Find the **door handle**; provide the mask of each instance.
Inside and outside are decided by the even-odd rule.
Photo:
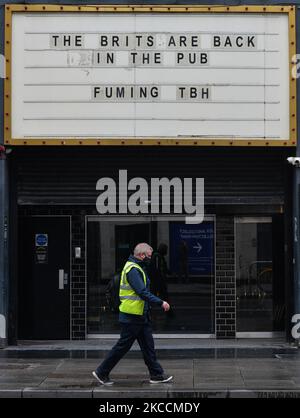
[[[59,290],[64,290],[64,271],[63,269],[59,269]]]

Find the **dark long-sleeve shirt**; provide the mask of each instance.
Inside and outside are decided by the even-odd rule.
[[[144,271],[146,275],[146,287],[145,285],[143,277],[140,271],[136,268],[132,268],[127,275],[128,282],[137,294],[139,296],[145,301],[143,315],[136,315],[119,312],[119,321],[127,323],[132,322],[144,323],[149,321],[149,312],[150,304],[153,304],[161,306],[163,302],[162,300],[154,295],[150,291],[150,281],[148,276],[144,268],[144,263],[133,256],[130,256],[128,260],[129,262],[133,262],[139,265]]]

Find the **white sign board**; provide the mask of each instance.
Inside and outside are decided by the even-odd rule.
[[[287,14],[226,13],[165,13],[161,14],[141,13],[20,13],[12,14],[12,138],[37,140],[41,139],[100,138],[154,138],[203,139],[207,138],[240,140],[255,139],[288,140],[290,135],[289,108],[289,35]]]

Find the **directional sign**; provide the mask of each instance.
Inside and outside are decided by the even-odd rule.
[[[202,249],[203,248],[199,242],[198,241],[196,246],[193,246],[193,248],[197,249],[198,254]]]
[[[191,276],[209,276],[214,274],[214,221],[205,221],[198,225],[189,225],[182,223],[174,222],[170,222],[170,268],[172,272],[176,272],[179,276],[185,274],[186,272]]]

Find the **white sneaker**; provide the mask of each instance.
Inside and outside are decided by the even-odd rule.
[[[99,376],[94,370],[92,373],[92,374],[95,378],[100,384],[109,386],[114,384],[114,382],[108,377],[103,376]]]
[[[155,384],[160,383],[164,383],[171,382],[173,380],[173,376],[161,375],[156,375],[158,376],[154,376],[150,377],[150,383]]]

